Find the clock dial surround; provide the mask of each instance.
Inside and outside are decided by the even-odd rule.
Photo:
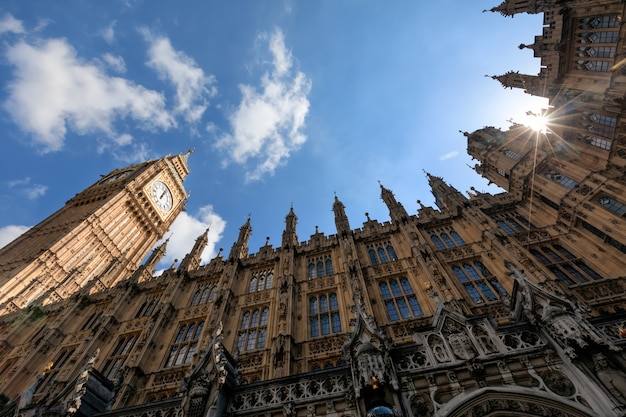
[[[173,198],[170,190],[166,184],[161,181],[156,181],[152,184],[151,195],[152,199],[156,206],[162,211],[167,212],[171,210],[173,206]]]

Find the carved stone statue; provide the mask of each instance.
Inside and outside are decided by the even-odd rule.
[[[623,371],[612,368],[609,364],[605,355],[599,353],[593,356],[593,361],[596,373],[598,377],[603,384],[615,398],[619,402],[626,405],[626,375]]]

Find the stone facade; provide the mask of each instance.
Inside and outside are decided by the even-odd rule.
[[[101,271],[91,285],[65,286],[67,295],[52,298],[46,294],[27,300],[18,291],[6,297],[0,328],[0,416],[70,415],[99,416],[264,416],[268,417],[359,416],[547,416],[601,417],[626,415],[626,287],[624,282],[626,261],[626,131],[622,117],[626,75],[623,25],[624,3],[616,1],[507,1],[491,10],[507,16],[524,13],[544,13],[543,32],[530,47],[543,64],[538,76],[511,72],[494,78],[506,86],[551,99],[546,132],[514,124],[507,132],[489,126],[466,135],[469,154],[478,160],[476,171],[508,191],[495,195],[471,191],[467,197],[438,177],[426,174],[438,208],[422,207],[413,215],[381,184],[381,198],[389,209],[390,221],[369,220],[353,229],[337,196],[333,204],[337,233],[329,236],[318,232],[302,243],[296,235],[297,216],[292,208],[287,214],[280,248],[267,244],[251,255],[247,244],[253,227],[248,219],[228,254],[221,252],[206,265],[199,262],[207,241],[206,233],[198,238],[190,254],[158,276],[153,273],[166,248],[159,245],[143,265]],[[113,173],[75,197],[80,200],[133,179]],[[154,181],[174,173],[166,158],[154,168],[137,189],[149,192]],[[137,193],[123,192],[120,205],[155,212],[168,201],[136,203]],[[116,205],[111,204],[89,212],[90,223],[105,231]],[[164,233],[165,218],[136,251],[139,260]],[[20,261],[24,271],[43,262],[12,257],[10,248],[0,252],[1,267]],[[32,236],[63,226],[54,215],[31,231]],[[178,208],[184,201],[183,174],[172,197]],[[65,209],[64,222],[80,222],[86,214]],[[75,281],[71,267],[59,265],[66,275],[53,282]],[[34,253],[49,246],[33,247],[18,238],[15,244]],[[37,273],[44,278],[52,268]]]

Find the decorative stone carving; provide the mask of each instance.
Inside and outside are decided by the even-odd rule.
[[[356,398],[360,397],[362,389],[370,385],[370,381],[375,378],[380,385],[389,385],[395,390],[399,390],[399,383],[393,363],[390,357],[391,341],[376,325],[372,316],[366,314],[363,306],[355,294],[356,316],[349,341],[343,348],[343,357],[350,365],[355,388]]]
[[[476,326],[474,329],[474,335],[480,346],[482,350],[486,355],[498,352],[498,348],[496,347],[487,330],[482,326]]]
[[[441,363],[448,362],[451,360],[448,354],[447,349],[443,341],[439,336],[435,335],[431,335],[429,338],[429,345],[434,355],[436,360]]]
[[[427,417],[432,416],[434,412],[434,408],[431,400],[425,395],[418,394],[411,398],[410,404],[412,412],[414,416]]]
[[[619,350],[608,337],[603,335],[584,318],[581,306],[555,292],[548,283],[541,285],[531,282],[522,271],[509,262],[504,263],[511,271],[511,275],[516,279],[515,299],[511,309],[515,318],[520,319],[525,318],[533,324],[541,323],[548,331],[554,337],[559,341],[566,354],[571,358],[576,358],[575,348],[586,348],[591,341],[597,345],[607,346],[612,350]]]
[[[464,331],[460,331],[457,333],[453,333],[448,336],[448,340],[452,349],[453,353],[459,358],[464,360],[468,360],[474,358],[476,354],[474,347],[468,335]]]
[[[575,388],[571,381],[562,373],[558,371],[546,371],[540,375],[548,389],[556,394],[564,397],[568,397],[572,396],[575,392]]]
[[[595,371],[602,384],[606,387],[616,400],[622,404],[626,405],[626,375],[623,371],[615,369],[610,366],[606,356],[601,353],[599,353],[593,356],[593,360]]]

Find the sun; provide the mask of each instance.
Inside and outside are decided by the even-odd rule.
[[[523,124],[533,130],[540,133],[547,133],[549,121],[549,117],[542,111],[536,113],[531,111],[528,111],[523,121]]]

